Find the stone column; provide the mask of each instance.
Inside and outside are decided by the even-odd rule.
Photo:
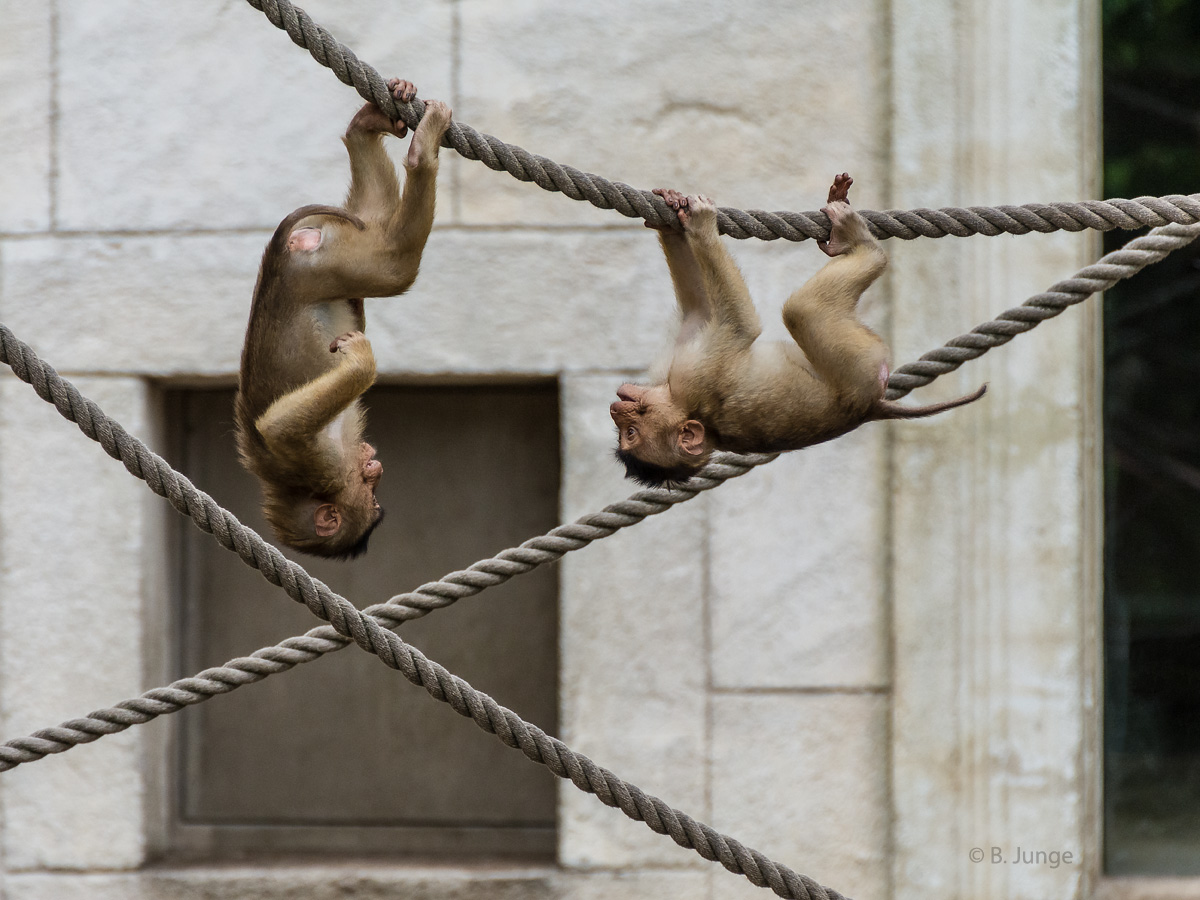
[[[1090,446],[1097,428],[1095,300],[968,366],[913,398],[928,401],[990,381],[991,391],[980,403],[924,423],[895,425],[893,530],[895,898],[1066,898],[1079,896],[1099,849],[1091,833],[1095,706],[1088,644],[1099,614],[1099,545],[1093,528],[1100,475]],[[1094,197],[1097,189],[1098,4],[1089,0],[1041,0],[988,5],[901,0],[893,5],[893,205],[900,208]],[[1073,273],[1098,251],[1095,235],[1056,235],[890,242],[895,278],[895,356],[904,362]],[[1072,852],[1073,864],[1056,867],[1012,864],[1017,849]]]

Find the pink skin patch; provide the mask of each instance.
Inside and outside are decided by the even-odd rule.
[[[883,391],[886,391],[889,374],[889,369],[886,362],[880,365],[879,380],[880,386]]]
[[[322,239],[322,234],[319,228],[311,227],[304,227],[294,230],[288,237],[287,246],[290,251],[313,251],[320,246]]]

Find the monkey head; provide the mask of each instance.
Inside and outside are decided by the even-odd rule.
[[[281,542],[290,548],[314,555],[343,560],[353,559],[365,553],[372,533],[385,516],[376,497],[376,488],[382,476],[383,466],[375,457],[375,449],[363,441],[358,458],[346,473],[341,485],[326,493],[314,494],[308,491],[264,491],[264,514]]]
[[[617,390],[618,400],[610,405],[610,413],[618,431],[617,459],[624,464],[627,476],[640,484],[652,487],[684,483],[707,462],[714,449],[703,423],[691,417],[673,398],[668,384],[642,386],[625,383]]]

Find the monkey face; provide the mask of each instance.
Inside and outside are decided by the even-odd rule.
[[[700,468],[712,452],[705,439],[705,429],[700,422],[688,418],[683,410],[673,401],[668,384],[641,386],[627,383],[618,388],[618,400],[609,407],[618,432],[617,458],[626,466],[628,476],[647,486],[686,482],[693,472]]]
[[[619,448],[623,451],[641,455],[668,423],[664,414],[664,407],[670,407],[669,392],[665,398],[656,396],[656,388],[625,383],[617,389],[618,400],[610,405],[610,414],[617,428]]]

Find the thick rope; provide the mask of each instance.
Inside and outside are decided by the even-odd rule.
[[[506,581],[644,519],[774,459],[777,454],[744,455],[721,454],[684,488],[643,490],[622,501],[457,572],[362,611],[385,628],[392,628]],[[179,710],[347,647],[351,641],[332,626],[321,626],[271,646],[105,709],[0,745],[0,772]],[[1200,236],[1200,225],[1186,227],[1169,225],[1134,240],[1018,307],[894,371],[889,379],[888,398],[895,399],[1003,343],[1069,307],[1156,262]],[[97,409],[77,419],[70,402],[60,403],[51,387],[39,387],[41,362],[0,323],[0,357],[89,436],[99,441],[112,456],[125,461],[110,435],[107,442],[95,435],[94,419],[104,415]],[[171,502],[229,549],[233,549],[274,584],[284,583],[272,567],[278,552],[272,547],[265,567],[233,545],[226,529],[206,527],[191,509]],[[139,462],[125,464],[136,475],[146,468]],[[170,470],[166,463],[143,447],[148,457]],[[178,476],[197,496],[206,497],[182,476]],[[147,478],[155,492],[172,498]],[[108,432],[121,426],[108,422]],[[304,571],[284,559],[287,566]]]
[[[1069,307],[1126,279],[1200,237],[1200,224],[1185,225],[1171,224],[1156,228],[1077,272],[1073,277],[1056,283],[1047,290],[1028,299],[1020,306],[1007,310],[991,320],[923,355],[918,361],[901,366],[889,375],[887,399],[897,399],[997,347],[1032,329],[1045,320],[1059,315]]]
[[[1172,223],[1191,224],[1200,221],[1200,195],[1007,206],[877,211],[861,211],[876,238],[902,238],[1039,233],[1066,231],[1128,229]],[[497,171],[506,171],[515,179],[606,209],[662,227],[678,227],[676,213],[653,193],[566,166],[453,121],[442,143],[468,159],[476,160]],[[415,128],[423,115],[424,101],[396,102],[381,75],[288,0],[246,0],[318,62],[331,69],[338,78],[391,117]],[[717,212],[720,232],[737,239],[785,240],[828,239],[829,220],[823,212],[771,212],[723,207]]]

